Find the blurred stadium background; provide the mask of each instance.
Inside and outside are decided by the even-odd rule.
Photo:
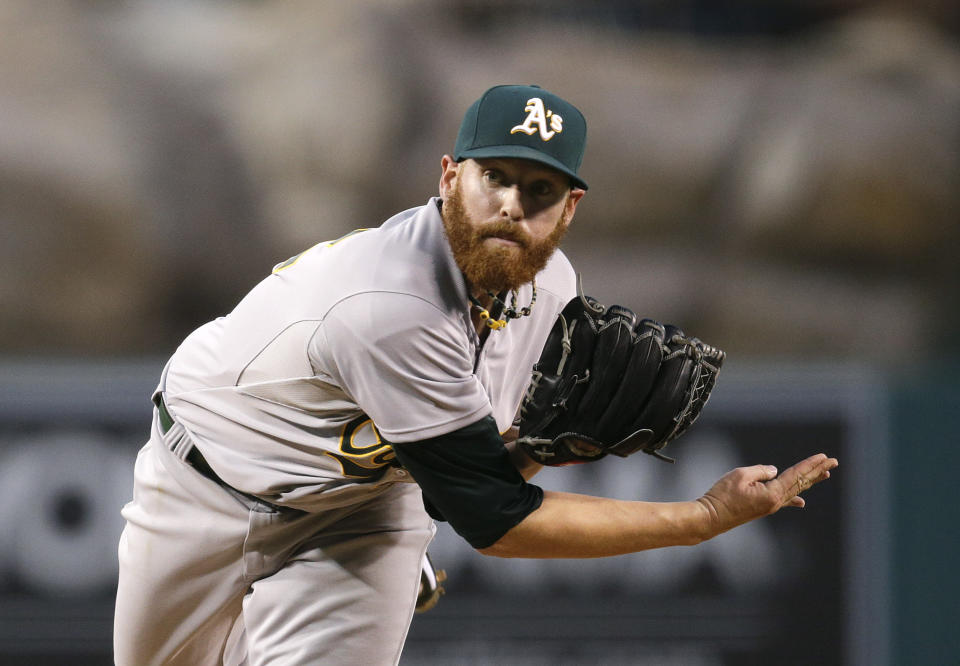
[[[592,186],[564,245],[590,292],[692,330],[731,353],[727,368],[700,428],[676,448],[682,464],[667,469],[653,460],[544,473],[543,484],[638,499],[688,499],[728,467],[764,461],[782,466],[820,448],[842,458],[835,480],[811,493],[805,512],[779,516],[696,549],[678,549],[591,562],[492,562],[473,554],[443,528],[431,552],[451,578],[439,607],[414,620],[404,664],[799,664],[960,664],[953,626],[959,607],[956,486],[960,300],[960,7],[953,1],[780,0],[595,0],[357,0],[347,3],[241,1],[4,0],[0,10],[0,507],[0,664],[109,664],[118,510],[129,496],[132,461],[150,424],[149,394],[166,357],[192,328],[225,312],[276,263],[321,240],[374,224],[435,194],[441,154],[450,151],[462,112],[484,88],[499,83],[538,83],[580,105],[590,125],[583,175]]]

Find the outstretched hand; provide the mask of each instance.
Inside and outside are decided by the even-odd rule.
[[[734,469],[719,480],[698,501],[709,514],[710,531],[708,538],[754,519],[775,513],[785,506],[801,508],[805,506],[805,500],[799,495],[814,485],[829,478],[831,470],[838,466],[838,460],[821,453],[812,456],[795,464],[778,476],[776,466],[759,465]]]

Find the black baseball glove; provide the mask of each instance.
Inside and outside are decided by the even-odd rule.
[[[639,450],[670,462],[674,462],[659,450],[684,433],[697,418],[711,393],[726,353],[685,335],[680,329],[636,316],[631,310],[617,305],[605,307],[583,294],[567,303],[547,339],[521,407],[518,444],[532,458],[543,465],[557,466],[595,461],[611,453],[623,458]]]

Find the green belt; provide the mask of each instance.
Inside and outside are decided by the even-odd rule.
[[[168,410],[167,409],[163,400],[162,394],[158,394],[155,402],[158,409],[161,433],[166,434],[173,425],[174,422]]]
[[[192,466],[204,476],[224,487],[232,488],[221,479],[211,468],[196,446],[191,446],[184,459],[185,461]],[[165,405],[162,394],[158,394],[155,402],[158,410],[160,430],[162,434],[166,434],[170,430],[174,423],[173,419]]]

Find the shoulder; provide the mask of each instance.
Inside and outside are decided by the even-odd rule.
[[[431,200],[425,205],[398,213],[379,226],[350,233],[333,241],[325,241],[278,267],[273,277],[286,286],[290,292],[321,319],[340,302],[365,294],[371,294],[364,301],[390,301],[403,294],[429,302],[442,309],[448,308],[448,301],[457,300],[461,286],[451,268],[451,259],[436,204]]]
[[[406,386],[427,382],[440,386],[472,376],[472,340],[467,321],[450,316],[427,299],[409,293],[364,291],[343,299],[333,306],[317,328],[309,344],[308,354],[314,367],[343,385],[357,387],[362,384],[374,392],[373,386],[379,382],[388,381]]]
[[[451,320],[450,313],[434,300],[419,294],[397,289],[369,289],[352,293],[332,305],[322,320],[326,325],[336,321],[348,323],[353,328],[366,328],[396,335],[417,328],[433,328]]]
[[[461,366],[471,358],[472,337],[466,317],[443,309],[439,304],[419,295],[395,291],[372,291],[368,290],[344,298],[333,306],[321,322],[315,344],[334,350],[339,356],[343,349],[367,350],[363,353],[395,358],[399,363],[407,363],[421,355],[446,360],[447,364]]]
[[[398,214],[373,231],[365,243],[356,245],[357,256],[355,292],[366,291],[386,291],[403,293],[418,297],[441,306],[450,299],[459,300],[460,284],[436,203],[433,198],[424,205]]]

